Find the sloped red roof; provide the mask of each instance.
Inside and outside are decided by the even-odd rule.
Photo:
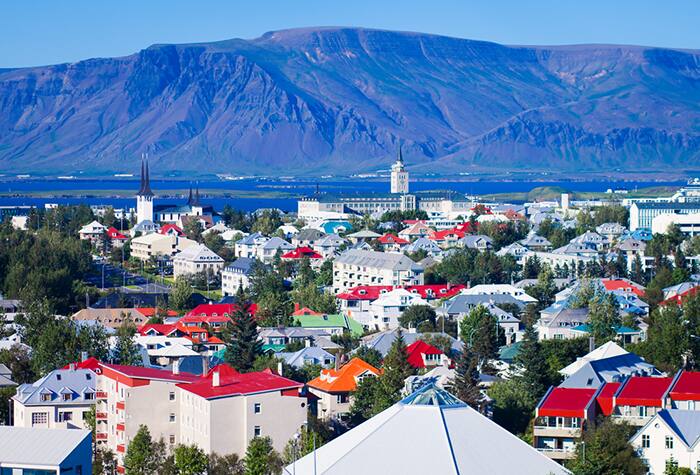
[[[171,324],[145,324],[138,328],[139,335],[147,335],[148,331],[152,329],[156,332],[161,335],[168,335],[175,330],[176,326]]]
[[[160,234],[168,234],[172,232],[170,231],[173,231],[179,236],[185,235],[182,229],[178,226],[174,224],[164,224],[159,231]]]
[[[120,232],[114,227],[113,226],[108,228],[106,232],[108,237],[111,239],[124,240],[128,239],[128,237]]]
[[[663,407],[662,398],[668,389],[672,381],[672,378],[666,377],[630,377],[622,386],[615,399],[616,406],[640,406]]]
[[[603,387],[597,397],[596,400],[601,411],[604,415],[608,416],[612,414],[614,407],[613,398],[616,393],[622,384],[618,382],[607,382]]]
[[[302,307],[304,308],[296,308],[292,314],[292,316],[318,315],[319,316],[323,314],[321,312],[317,312],[307,307]],[[299,304],[295,304],[296,307]]]
[[[74,363],[76,369],[88,369],[96,372],[100,365],[100,361],[93,357],[90,357],[82,361]],[[62,370],[63,369],[70,369],[70,364],[63,366]]]
[[[448,237],[453,236],[459,239],[465,236],[466,232],[455,228],[451,228],[453,229],[448,229],[434,232],[430,233],[428,237],[430,240],[437,241],[445,241]]]
[[[662,301],[659,305],[664,306],[674,303],[678,305],[682,305],[686,299],[693,296],[700,291],[700,286],[696,286],[686,291],[681,293]]]
[[[404,287],[409,292],[419,294],[422,298],[427,300],[445,298],[450,298],[459,293],[463,289],[467,287],[463,285],[445,284],[436,284],[432,285],[416,285]],[[361,285],[349,289],[345,292],[338,294],[336,298],[344,300],[367,300],[372,301],[378,299],[382,294],[401,287],[374,285],[376,286],[366,285]]]
[[[426,354],[441,355],[444,353],[437,348],[421,340],[417,340],[408,346],[407,345],[408,361],[414,368],[424,368],[425,366],[422,355]]]
[[[195,381],[200,377],[192,374],[180,372],[181,373],[176,374],[171,371],[153,368],[149,368],[137,366],[118,365],[114,364],[101,363],[102,367],[110,369],[125,376],[135,379],[146,379],[161,380],[185,383]]]
[[[631,281],[624,279],[601,279],[601,281],[606,290],[609,291],[621,290],[631,292],[640,297],[643,297],[645,293],[644,287]]]
[[[700,401],[700,372],[696,372],[682,371],[671,390],[669,394],[672,400],[681,401]]]
[[[286,259],[301,259],[307,257],[310,259],[322,259],[321,255],[312,249],[306,246],[302,246],[297,248],[282,255],[281,258]]]
[[[596,389],[580,388],[569,388],[555,387],[540,404],[537,409],[537,416],[573,417],[586,418],[585,410],[596,392]]]
[[[204,398],[209,399],[266,392],[302,388],[303,384],[269,372],[261,372],[239,373],[233,368],[225,364],[221,364],[211,369],[206,376],[201,377],[189,384],[177,384],[178,387]],[[219,386],[213,386],[213,376],[215,372],[219,372]]]
[[[401,238],[391,233],[387,233],[384,235],[377,239],[382,244],[393,244],[404,245],[409,244],[409,241]]]
[[[156,315],[156,308],[152,307],[138,307],[135,309],[145,317],[152,317]],[[164,311],[168,317],[173,317],[178,315],[177,311],[172,310],[168,310],[161,308],[157,309],[161,315]]]

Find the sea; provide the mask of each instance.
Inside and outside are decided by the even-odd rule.
[[[286,211],[295,211],[298,197],[313,194],[316,190],[326,193],[355,193],[388,192],[388,179],[322,180],[304,179],[300,180],[248,178],[235,180],[219,179],[201,181],[195,184],[180,180],[151,180],[151,187],[156,195],[156,204],[182,203],[191,184],[202,189],[203,201],[220,211],[227,204],[237,209],[251,211],[262,208],[276,208]],[[32,205],[43,208],[45,204],[74,204],[103,205],[130,209],[136,205],[133,196],[139,188],[139,178],[79,179],[42,179],[22,178],[0,178],[0,206]],[[471,196],[475,195],[499,193],[524,192],[543,186],[560,187],[573,192],[604,192],[609,189],[625,189],[630,191],[653,186],[685,186],[685,181],[506,181],[440,181],[422,180],[409,183],[412,191],[450,190]],[[242,193],[252,196],[247,197],[225,196],[231,194]],[[27,195],[40,193],[44,196],[38,197]],[[99,194],[94,190],[103,190]]]

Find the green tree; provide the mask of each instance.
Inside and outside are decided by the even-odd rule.
[[[188,239],[201,243],[203,240],[202,233],[203,231],[201,223],[196,219],[188,220],[183,229],[183,231]]]
[[[149,430],[145,425],[141,425],[136,434],[129,444],[124,457],[124,466],[126,475],[150,475],[156,472],[158,468],[154,463],[156,458],[156,454],[154,450],[153,443]]]
[[[436,331],[437,316],[434,308],[429,305],[411,305],[404,310],[399,318],[399,323],[402,328],[415,328],[422,332],[432,332]]]
[[[376,390],[375,411],[378,413],[389,407],[400,400],[406,377],[413,375],[415,371],[408,361],[407,347],[401,329],[398,329],[396,336],[384,360],[383,367],[383,373],[379,378],[379,385]]]
[[[204,451],[195,445],[177,445],[174,449],[173,453],[174,457],[174,463],[179,475],[201,475],[207,472],[208,464],[208,459]]]
[[[114,351],[114,358],[119,364],[126,365],[141,366],[143,363],[138,345],[135,343],[134,338],[137,331],[135,324],[131,320],[125,319],[116,332],[116,341]]]
[[[188,308],[189,303],[193,290],[193,289],[189,282],[183,277],[181,276],[176,279],[169,296],[169,305],[171,309],[182,312]]]
[[[597,345],[602,344],[615,338],[617,330],[621,324],[621,319],[617,302],[615,295],[611,294],[605,294],[605,295],[592,301],[589,306],[589,311],[590,333],[594,338]]]
[[[115,455],[111,450],[100,447],[96,447],[93,458],[93,475],[116,475],[117,471],[117,463]]]
[[[226,344],[225,361],[240,372],[246,372],[251,370],[257,356],[261,354],[262,350],[262,344],[258,338],[257,325],[250,309],[250,304],[246,302],[239,302],[238,306],[232,316],[231,329],[231,333]]]
[[[258,232],[268,236],[273,234],[283,223],[277,210],[264,210],[256,219],[251,228],[252,232]]]
[[[279,473],[282,467],[282,461],[280,456],[273,448],[271,439],[268,437],[256,437],[249,443],[244,460],[245,471],[244,475],[270,475]]]
[[[493,401],[493,420],[500,425],[512,433],[518,435],[523,433],[526,429],[533,415],[533,409],[529,389],[525,384],[523,380],[519,378],[514,378],[497,382],[488,389],[487,393]]]
[[[656,309],[649,317],[649,324],[646,341],[630,346],[630,350],[640,355],[663,371],[674,372],[683,367],[686,355],[691,351],[691,341],[688,327],[683,310],[674,304],[663,308]]]
[[[606,418],[586,430],[584,436],[585,447],[581,442],[577,445],[575,458],[566,465],[575,475],[615,475],[619,474],[632,475],[642,475],[647,473],[647,468],[628,441],[636,430],[625,423],[618,423]]]
[[[499,336],[501,329],[499,328],[497,319],[492,315],[486,307],[478,304],[460,323],[460,332],[462,340],[466,343],[477,356],[479,360],[479,368],[483,370],[483,366],[491,359],[497,356],[499,345]]]
[[[352,404],[350,409],[351,421],[352,426],[356,426],[380,412],[376,404],[380,384],[379,377],[364,377],[360,382],[359,382],[353,395]]]
[[[540,398],[542,397],[549,386],[547,366],[544,353],[538,338],[537,332],[533,326],[529,324],[526,328],[522,344],[515,361],[519,370],[517,378],[521,379],[524,387],[526,388],[529,398],[529,405],[533,407]]]
[[[361,359],[367,363],[377,368],[381,366],[383,358],[382,354],[376,349],[362,345],[356,350],[355,355],[356,357]]]
[[[484,399],[479,386],[479,381],[478,358],[469,348],[465,348],[455,360],[455,372],[454,377],[449,383],[449,390],[461,400],[479,412],[483,410]]]
[[[245,469],[244,464],[237,454],[220,455],[213,453],[209,455],[207,475],[244,475],[244,471]]]

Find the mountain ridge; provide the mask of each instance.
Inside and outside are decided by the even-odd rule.
[[[401,143],[410,169],[444,174],[496,170],[564,171],[637,170],[641,167],[656,170],[700,169],[700,51],[620,45],[508,46],[490,42],[408,32],[341,27],[324,27],[273,31],[251,40],[237,39],[185,44],[156,44],[131,55],[46,66],[0,70],[0,171],[79,170],[104,173],[136,170],[142,152],[150,153],[156,173],[258,173],[273,175],[363,172],[387,167]]]

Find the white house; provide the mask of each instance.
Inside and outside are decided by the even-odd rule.
[[[223,267],[225,261],[219,256],[203,244],[198,244],[189,247],[183,251],[180,252],[173,257],[173,275],[176,279],[181,276],[194,275],[202,272],[213,275],[219,273]]]
[[[392,329],[399,327],[399,318],[404,311],[409,307],[415,305],[422,305],[429,306],[428,301],[424,300],[419,294],[410,292],[402,288],[398,288],[380,295],[377,299],[370,304],[370,315],[371,320],[366,322],[360,321],[358,322],[373,329],[381,330]]]

